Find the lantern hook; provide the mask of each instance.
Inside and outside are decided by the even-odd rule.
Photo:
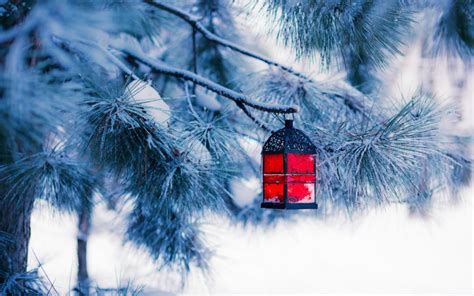
[[[284,115],[285,123],[285,128],[293,128],[293,126],[294,114],[292,113],[288,114],[286,114]]]

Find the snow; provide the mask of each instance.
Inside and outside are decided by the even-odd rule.
[[[167,123],[171,115],[170,107],[161,97],[159,93],[152,87],[150,82],[146,82],[141,80],[134,80],[128,84],[126,88],[126,94],[131,96],[136,102],[141,103],[141,105],[145,107],[147,112],[152,116],[156,123],[165,126]]]
[[[464,201],[453,207],[440,206],[436,208],[431,219],[408,218],[406,209],[398,206],[370,212],[367,216],[350,221],[337,216],[325,221],[301,218],[296,222],[282,222],[267,230],[257,229],[250,231],[219,218],[206,223],[204,230],[208,241],[218,251],[212,262],[212,281],[207,281],[194,272],[183,294],[278,293],[296,294],[302,293],[469,293],[471,288],[472,234],[472,216],[474,212],[471,199],[474,194],[474,187],[463,193]],[[121,243],[121,224],[113,212],[107,210],[104,205],[98,205],[89,242],[89,267],[92,278],[102,287],[114,287],[129,280],[138,285],[145,284],[150,295],[179,292],[172,276],[157,272],[151,260],[143,253]],[[59,292],[64,293],[73,286],[76,271],[75,254],[75,219],[65,216],[54,216],[47,208],[41,207],[33,214],[31,249],[44,264],[43,268]],[[30,266],[37,265],[36,259],[30,254]]]
[[[369,216],[353,221],[334,219],[327,221],[317,221],[313,219],[301,219],[296,223],[280,223],[268,231],[247,231],[237,227],[214,229],[219,237],[219,254],[213,262],[217,277],[211,291],[216,294],[245,293],[266,294],[281,293],[285,294],[348,293],[469,293],[471,288],[471,262],[472,256],[471,231],[472,205],[469,200],[460,207],[444,209],[440,208],[436,213],[436,217],[429,221],[418,219],[407,219],[405,210],[396,206],[383,210],[371,212]]]

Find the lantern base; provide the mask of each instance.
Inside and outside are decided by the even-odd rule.
[[[261,208],[274,209],[286,209],[290,210],[295,209],[317,209],[318,205],[315,203],[296,203],[292,204],[276,203],[267,203],[263,202],[262,204],[261,202]]]

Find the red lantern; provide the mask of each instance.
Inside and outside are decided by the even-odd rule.
[[[263,174],[263,201],[261,205],[262,208],[290,209],[317,209],[316,196],[316,148],[308,137],[301,131],[294,128],[292,120],[285,120],[285,128],[279,130],[273,133],[265,143],[262,152]]]

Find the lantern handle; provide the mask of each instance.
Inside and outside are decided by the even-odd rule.
[[[293,128],[293,126],[294,114],[290,113],[292,114],[286,114],[284,115],[285,123],[285,128]]]

